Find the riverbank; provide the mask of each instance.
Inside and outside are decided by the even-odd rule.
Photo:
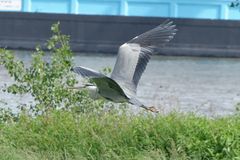
[[[113,110],[109,112],[81,114],[63,111],[52,111],[46,116],[38,116],[34,118],[22,114],[17,122],[0,123],[0,148],[1,159],[72,159],[160,159],[229,159],[240,158],[240,119],[239,115],[228,117],[212,119],[204,117],[198,117],[192,114],[185,115],[178,113],[173,113],[166,115],[159,114],[155,116],[146,114],[134,115],[120,114]]]

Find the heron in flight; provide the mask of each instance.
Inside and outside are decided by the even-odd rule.
[[[103,97],[108,100],[119,103],[127,102],[153,112],[159,112],[155,107],[148,107],[142,104],[137,98],[136,94],[138,83],[154,50],[162,46],[171,40],[174,36],[176,32],[176,28],[172,21],[167,20],[158,26],[140,35],[135,37],[127,42],[123,44],[119,47],[117,59],[112,73],[110,77],[103,74],[94,70],[81,66],[72,68],[72,71],[80,75],[84,78],[90,79],[94,84],[88,85],[83,86],[90,91],[90,95],[95,99],[98,97]]]

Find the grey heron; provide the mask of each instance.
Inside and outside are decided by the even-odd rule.
[[[119,47],[117,59],[112,73],[110,77],[103,74],[94,70],[81,66],[72,68],[72,71],[80,75],[85,78],[91,79],[95,84],[93,85],[87,85],[85,86],[90,92],[93,98],[96,98],[100,96],[108,100],[119,103],[127,102],[153,112],[159,112],[155,107],[148,107],[142,104],[137,98],[136,94],[138,83],[155,48],[161,47],[168,42],[173,38],[176,32],[176,28],[172,21],[167,20],[158,26],[146,32],[135,37],[127,42],[123,44]]]

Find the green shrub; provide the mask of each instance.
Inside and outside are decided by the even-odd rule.
[[[10,86],[6,89],[9,93],[18,94],[31,94],[34,99],[34,104],[26,106],[19,106],[26,111],[30,109],[31,113],[38,114],[45,113],[52,109],[62,109],[66,110],[73,109],[82,112],[87,110],[89,111],[103,106],[102,102],[97,103],[92,101],[88,96],[87,92],[83,90],[73,90],[68,88],[77,84],[77,80],[75,79],[74,74],[70,72],[70,68],[72,67],[73,63],[73,54],[70,48],[69,43],[69,37],[60,33],[59,27],[59,23],[53,25],[51,28],[53,35],[47,43],[48,52],[51,56],[51,60],[45,62],[44,57],[47,54],[39,47],[37,47],[35,52],[32,55],[32,59],[30,67],[25,67],[23,61],[16,59],[12,53],[13,52],[3,49],[0,50],[0,65],[4,65],[11,77],[13,77],[16,82]]]
[[[240,3],[239,0],[235,0],[231,2],[229,6],[232,8],[236,8],[239,7]]]

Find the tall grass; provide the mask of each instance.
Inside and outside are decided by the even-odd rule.
[[[53,111],[46,116],[41,115],[34,118],[24,115],[21,116],[18,122],[13,122],[6,124],[1,124],[0,129],[0,154],[2,159],[99,159],[170,159],[240,159],[240,116],[235,116],[215,119],[211,119],[203,117],[197,117],[190,114],[186,115],[174,113],[167,115],[159,115],[155,116],[143,114],[131,116],[124,114],[113,113],[93,114],[77,114],[65,111]]]

